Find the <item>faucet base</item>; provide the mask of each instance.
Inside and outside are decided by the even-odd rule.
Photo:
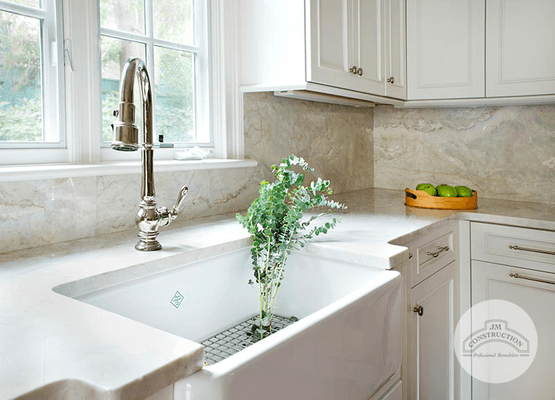
[[[147,242],[141,239],[135,246],[135,249],[141,251],[154,251],[162,249],[162,245],[156,240]]]

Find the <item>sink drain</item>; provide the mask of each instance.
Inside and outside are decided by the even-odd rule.
[[[260,316],[256,315],[243,322],[236,325],[200,342],[204,347],[205,365],[212,365],[227,358],[236,353],[253,344],[252,339],[252,332],[251,328],[253,324],[257,323]],[[275,332],[280,330],[295,322],[296,319],[283,317],[275,315],[272,324],[272,331]]]

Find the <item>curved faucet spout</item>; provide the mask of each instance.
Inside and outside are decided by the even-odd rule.
[[[120,101],[117,110],[113,111],[117,119],[112,125],[114,134],[114,139],[111,146],[114,150],[123,151],[135,151],[141,148],[142,171],[142,199],[139,205],[139,211],[136,217],[136,223],[139,229],[139,243],[134,247],[138,250],[161,250],[161,244],[156,240],[159,226],[165,226],[177,217],[178,211],[168,212],[166,208],[156,208],[154,183],[153,162],[153,121],[152,90],[149,75],[144,61],[138,58],[130,58],[125,63],[120,84]],[[138,77],[142,103],[142,143],[138,143],[138,129],[135,124],[134,85],[136,76]],[[180,192],[178,203],[180,206],[187,191],[186,186]]]
[[[130,58],[126,62],[123,68],[120,84],[120,100],[118,109],[114,114],[118,119],[113,125],[114,135],[114,139],[111,145],[113,149],[121,151],[134,151],[142,147],[142,198],[155,196],[153,173],[153,120],[152,91],[148,72],[145,64],[140,58]],[[135,81],[135,77],[139,77],[139,86],[141,94],[143,123],[142,130],[142,146],[139,146],[138,139],[138,130],[135,124],[134,85]]]
[[[153,123],[152,116],[153,112],[152,105],[152,90],[149,75],[144,61],[139,58],[131,58],[126,61],[122,73],[122,78],[120,82],[120,108],[123,104],[127,112],[127,107],[133,104],[133,113],[119,111],[120,120],[124,121],[128,121],[134,124],[134,89],[135,77],[139,77],[139,86],[141,94],[141,98],[143,107],[143,122],[143,144],[148,146],[153,144]]]

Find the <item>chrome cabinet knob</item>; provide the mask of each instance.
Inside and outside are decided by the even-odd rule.
[[[357,68],[356,66],[352,66],[349,70],[350,73],[356,74],[357,72]]]
[[[387,82],[393,84],[394,84],[394,77],[389,77],[391,78],[387,78]]]
[[[363,69],[361,68],[357,68],[359,69],[355,72],[360,76],[364,75],[363,74]]]

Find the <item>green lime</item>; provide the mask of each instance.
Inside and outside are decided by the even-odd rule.
[[[435,188],[432,184],[426,183],[422,183],[417,185],[416,190],[421,190],[426,192],[430,195],[432,196],[436,196],[437,194],[437,192]]]
[[[458,197],[472,197],[472,193],[473,194],[471,189],[465,186],[455,186],[455,187],[457,194]]]
[[[436,187],[437,192],[438,196],[443,197],[457,197],[457,191],[454,187],[447,185],[441,185]]]

